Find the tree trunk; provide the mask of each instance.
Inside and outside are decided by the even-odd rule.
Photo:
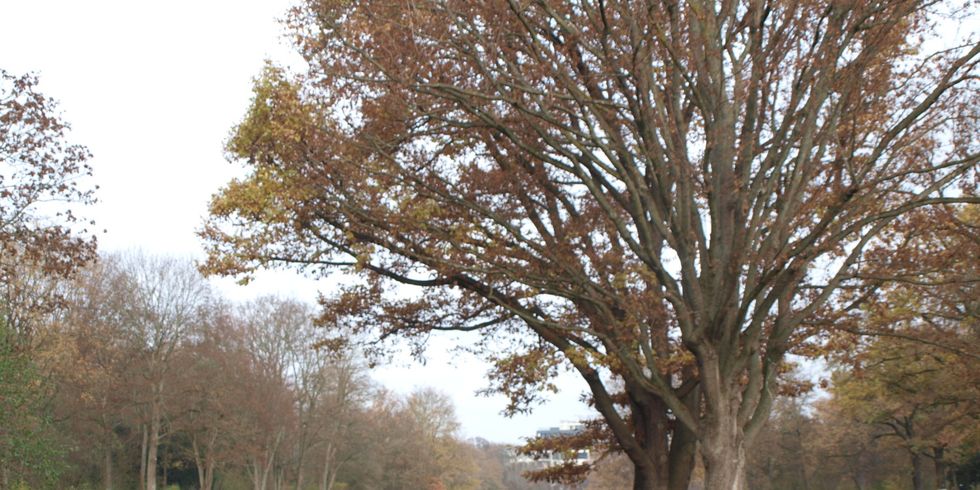
[[[112,490],[113,486],[112,463],[112,447],[110,443],[106,443],[104,449],[104,473],[103,477],[105,490]]]
[[[661,478],[650,468],[637,465],[634,467],[633,490],[665,490],[666,486],[661,480]]]
[[[946,488],[946,465],[944,459],[944,447],[937,447],[933,449],[934,469],[935,474],[934,478],[935,482],[935,488],[940,489]]]
[[[739,443],[729,443],[716,446],[714,448],[701,451],[705,458],[706,490],[748,490],[745,463],[745,454],[744,447]]]
[[[251,462],[249,466],[251,468],[253,484],[253,490],[264,490],[265,486],[263,466],[259,461],[258,457],[253,457]]]
[[[297,457],[296,470],[297,473],[295,490],[302,490],[304,481],[304,473],[303,468],[305,460],[305,441],[305,437],[303,437],[300,442],[299,447],[299,453]]]
[[[689,488],[691,476],[694,469],[697,449],[697,438],[695,433],[683,424],[676,423],[672,432],[669,451],[668,472],[668,490],[685,490]],[[691,413],[696,413],[700,405],[700,391],[696,387],[683,399]]]
[[[333,462],[336,451],[335,447],[332,441],[327,444],[325,452],[323,471],[321,476],[320,489],[323,490],[329,490],[332,486],[333,477],[332,474]]]
[[[747,490],[745,443],[743,431],[738,420],[738,404],[730,398],[724,397],[713,406],[707,407],[701,451],[705,464],[706,490]]]
[[[146,478],[147,447],[148,445],[148,431],[145,424],[140,424],[142,436],[141,443],[141,454],[139,480],[139,486],[140,490],[145,490]]]
[[[653,465],[633,461],[634,469],[633,490],[688,490],[696,452],[696,440],[693,432],[678,424],[671,435],[669,449],[667,448],[666,425],[657,423],[655,414],[646,413],[648,419],[652,416],[655,420],[648,420],[646,424],[637,424],[637,440],[641,442]],[[644,431],[652,431],[657,437],[644,437]],[[638,410],[635,414],[641,414]],[[658,435],[657,430],[661,431]]]
[[[156,490],[157,486],[157,481],[156,476],[160,429],[161,418],[159,403],[155,399],[151,406],[151,416],[148,440],[146,462],[146,481],[145,490]]]
[[[700,385],[704,399],[704,413],[700,426],[700,448],[705,467],[705,490],[747,490],[746,460],[745,447],[747,443],[742,425],[739,419],[739,411],[741,404],[741,388],[738,383],[728,379],[723,361],[715,349],[706,345],[697,357],[701,381]]]
[[[211,490],[213,487],[215,462],[213,456],[213,447],[216,437],[216,433],[212,432],[207,445],[205,446],[203,454],[197,442],[197,437],[192,438],[192,448],[197,469],[200,490]]]
[[[926,490],[925,482],[923,472],[924,467],[921,456],[915,452],[911,452],[911,454],[913,485],[914,490]]]
[[[666,417],[666,408],[661,400],[635,387],[629,381],[626,386],[633,418],[634,438],[641,448],[642,456],[639,461],[634,459],[634,490],[667,490],[668,478],[668,462],[669,458],[668,449],[668,421]]]

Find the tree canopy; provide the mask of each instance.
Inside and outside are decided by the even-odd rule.
[[[45,272],[64,274],[94,257],[95,239],[71,228],[80,222],[76,207],[94,202],[94,190],[78,181],[92,173],[87,162],[91,155],[86,147],[67,142],[68,125],[60,119],[55,102],[37,91],[38,79],[32,74],[17,76],[0,69],[0,243],[3,255],[3,281],[7,282],[11,266],[19,261],[31,261],[39,264]],[[59,207],[54,203],[67,203],[75,206]]]
[[[873,255],[903,246],[882,238],[918,209],[954,209],[977,199],[980,42],[966,38],[941,47],[937,34],[972,14],[970,3],[927,1],[627,1],[307,0],[294,9],[286,22],[309,70],[296,75],[270,65],[256,81],[253,104],[226,144],[230,156],[251,168],[250,176],[231,182],[211,201],[212,218],[201,232],[210,245],[209,272],[247,277],[260,266],[295,266],[319,275],[343,268],[362,280],[323,302],[322,323],[335,331],[332,347],[367,336],[379,355],[394,337],[423,342],[433,331],[478,331],[496,368],[496,387],[522,409],[562,363],[582,376],[613,440],[635,465],[634,488],[687,488],[697,440],[705,464],[707,489],[745,488],[745,449],[768,417],[787,354],[807,351],[845,312],[860,317],[862,305],[888,278],[868,279]]]

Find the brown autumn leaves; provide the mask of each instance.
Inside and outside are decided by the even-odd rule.
[[[826,340],[838,340],[839,328],[871,328],[875,305],[886,304],[891,284],[914,283],[927,269],[901,271],[902,263],[929,268],[943,260],[915,238],[928,226],[976,228],[968,203],[976,205],[979,43],[969,38],[949,49],[934,49],[942,17],[966,19],[974,6],[952,2],[899,1],[481,2],[443,0],[379,2],[309,1],[295,8],[288,22],[309,71],[292,76],[272,67],[257,81],[254,105],[230,141],[229,151],[253,169],[251,177],[231,183],[212,203],[213,219],[202,233],[212,248],[209,271],[237,275],[270,265],[295,266],[318,273],[346,267],[363,281],[325,302],[324,323],[335,330],[337,343],[368,335],[378,348],[394,336],[420,341],[439,330],[478,331],[507,384],[497,387],[522,402],[527,392],[520,379],[539,387],[549,367],[559,361],[583,377],[614,445],[635,464],[635,488],[686,488],[697,452],[705,463],[707,489],[745,488],[745,449],[767,420],[788,354],[817,354]],[[921,285],[967,303],[975,276],[965,274],[958,291],[947,278]],[[933,321],[927,335],[959,336],[963,321]]]
[[[228,142],[229,155],[249,166],[252,174],[225,187],[212,201],[211,219],[201,233],[209,248],[207,272],[242,277],[264,267],[295,267],[322,277],[341,269],[360,279],[324,301],[320,322],[331,335],[322,344],[341,351],[356,343],[381,360],[399,338],[422,352],[428,335],[441,331],[472,332],[495,367],[493,389],[512,397],[512,410],[524,410],[561,366],[579,374],[588,385],[590,401],[601,416],[593,441],[624,452],[634,466],[634,489],[686,489],[700,459],[709,490],[747,487],[746,450],[763,430],[778,393],[800,393],[785,377],[793,356],[824,356],[859,369],[893,347],[878,342],[915,342],[924,357],[975,366],[977,361],[977,193],[980,45],[972,38],[942,42],[949,25],[968,21],[977,8],[971,2],[897,1],[619,1],[309,0],[296,7],[286,21],[308,71],[296,75],[270,65],[256,81],[254,102]]]
[[[17,296],[29,301],[30,294],[23,282],[29,280],[28,270],[20,266],[30,263],[43,274],[66,277],[80,265],[95,258],[95,235],[84,227],[93,225],[75,215],[77,206],[94,203],[93,188],[79,181],[91,176],[90,155],[86,147],[66,143],[67,124],[61,120],[53,102],[37,90],[38,79],[32,75],[16,76],[0,69],[0,182],[0,281],[4,286],[4,305]]]
[[[950,48],[935,49],[948,23],[966,22],[975,7],[969,3],[910,1],[473,2],[448,0],[351,2],[323,0],[298,5],[287,21],[308,70],[295,76],[271,66],[257,82],[253,105],[229,142],[229,151],[254,171],[216,196],[204,236],[211,247],[210,272],[247,276],[255,267],[292,266],[318,274],[345,268],[363,280],[324,302],[323,324],[336,332],[334,346],[365,338],[382,355],[387,341],[398,337],[421,343],[434,331],[476,331],[497,369],[498,388],[521,406],[558,363],[582,375],[614,447],[625,452],[635,467],[634,488],[687,488],[697,455],[705,462],[707,489],[745,488],[745,451],[767,420],[790,355],[818,355],[854,341],[851,334],[884,332],[891,338],[927,336],[936,348],[966,352],[965,362],[975,363],[975,249],[927,242],[974,236],[977,174],[980,45],[973,39],[952,40]],[[878,313],[917,288],[927,314],[896,323]]]

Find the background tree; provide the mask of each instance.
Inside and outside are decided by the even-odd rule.
[[[349,354],[326,357],[329,361],[318,375],[327,383],[317,403],[315,414],[318,428],[317,442],[322,451],[322,456],[318,482],[320,490],[331,490],[343,466],[351,464],[358,452],[350,447],[356,436],[355,426],[359,414],[367,404],[370,393],[371,385],[365,374],[363,365]],[[317,356],[326,356],[321,352],[316,352]]]
[[[864,274],[869,284],[851,304],[851,313],[837,319],[835,328],[843,334],[831,342],[844,342],[834,355],[838,363],[846,363],[848,369],[838,374],[834,389],[838,403],[860,420],[877,426],[877,437],[896,437],[911,459],[912,482],[915,488],[946,487],[949,462],[964,460],[976,447],[974,427],[980,414],[980,392],[976,391],[980,369],[980,303],[976,301],[980,279],[980,241],[976,239],[980,223],[977,205],[962,208],[940,207],[909,213],[870,252]],[[934,482],[926,481],[925,464],[932,459]],[[871,339],[854,334],[872,335]]]
[[[95,256],[95,238],[78,225],[87,224],[76,215],[77,207],[94,203],[94,192],[80,181],[92,173],[87,161],[91,157],[86,147],[67,143],[68,124],[60,119],[56,103],[37,90],[38,78],[32,74],[17,76],[0,69],[0,282],[6,295],[12,294],[10,289],[18,284],[16,266],[27,263],[32,264],[45,275],[65,276]]]
[[[121,258],[123,272],[128,275],[133,285],[126,299],[127,306],[124,312],[127,327],[125,340],[138,357],[134,371],[137,377],[137,401],[142,407],[142,431],[143,435],[141,472],[146,490],[156,490],[158,454],[161,439],[166,436],[167,408],[173,401],[173,393],[167,386],[175,381],[177,366],[177,354],[195,324],[203,320],[204,307],[211,300],[209,288],[191,262],[169,257],[157,257],[134,254]]]
[[[205,320],[196,325],[185,348],[178,380],[186,412],[175,428],[190,440],[185,448],[196,469],[199,490],[214,489],[218,471],[245,463],[240,453],[244,446],[243,435],[250,433],[244,413],[254,403],[250,386],[253,381],[247,377],[251,372],[251,357],[245,342],[240,320],[229,305],[217,301],[208,307]]]
[[[873,286],[864,275],[872,246],[899,218],[916,209],[978,200],[973,185],[980,153],[977,141],[979,43],[969,38],[936,50],[937,19],[943,19],[942,34],[971,13],[956,3],[914,0],[857,2],[748,0],[723,2],[507,1],[428,0],[417,2],[308,0],[287,20],[310,72],[292,77],[269,67],[256,82],[254,103],[228,143],[228,152],[253,170],[247,178],[231,182],[212,202],[212,220],[201,233],[211,243],[210,272],[246,275],[259,266],[294,265],[319,272],[342,267],[363,279],[323,305],[338,342],[374,333],[376,351],[394,336],[422,341],[431,330],[481,331],[495,356],[499,389],[523,407],[562,362],[581,374],[618,445],[635,465],[634,488],[686,488],[694,462],[691,440],[698,439],[708,489],[745,488],[745,450],[767,420],[784,358],[846,308],[851,292]],[[603,376],[607,371],[624,386],[629,412],[620,414]],[[499,355],[512,332],[509,354]],[[406,298],[404,284],[418,289]]]
[[[954,354],[925,350],[922,345],[887,339],[875,343],[863,356],[863,361],[849,373],[842,373],[835,379],[834,394],[846,408],[864,422],[876,426],[876,437],[894,437],[908,454],[911,462],[911,479],[915,490],[946,487],[949,463],[962,460],[971,455],[980,447],[975,428],[980,418],[980,394],[976,377],[976,363],[964,362]],[[931,459],[933,480],[929,483],[926,465]]]
[[[115,453],[123,446],[119,431],[129,422],[127,412],[133,410],[134,400],[128,395],[132,392],[130,371],[137,368],[135,364],[136,353],[125,340],[129,337],[128,309],[131,298],[127,293],[136,287],[131,277],[125,274],[119,256],[102,256],[99,261],[84,268],[65,289],[65,313],[59,318],[59,331],[71,344],[71,358],[52,373],[58,384],[57,404],[60,418],[70,423],[72,431],[87,448],[97,448],[101,459],[103,488],[109,490],[113,489]]]
[[[0,488],[12,488],[24,485],[35,486],[52,485],[64,468],[64,448],[53,422],[53,416],[46,402],[49,396],[42,372],[37,367],[30,356],[19,345],[17,334],[0,318]]]
[[[783,398],[776,400],[772,416],[754,443],[748,460],[749,470],[748,475],[751,488],[766,489],[804,489],[821,488],[818,482],[833,479],[827,475],[815,472],[814,451],[807,449],[814,442],[816,425],[813,420],[804,413],[805,400]],[[826,488],[834,488],[832,483]]]
[[[6,488],[16,484],[49,485],[63,468],[64,441],[56,436],[50,402],[52,385],[48,382],[45,362],[41,362],[38,330],[55,315],[60,302],[60,280],[94,257],[95,239],[81,229],[73,208],[94,202],[93,192],[77,181],[90,174],[88,149],[66,142],[68,125],[61,120],[55,103],[37,90],[38,80],[34,75],[15,76],[0,68],[0,485]],[[52,355],[60,357],[60,344],[43,346]]]
[[[293,373],[297,366],[291,363],[300,344],[298,336],[309,321],[309,312],[306,306],[298,302],[279,299],[274,297],[263,297],[242,306],[238,314],[243,324],[243,331],[251,362],[249,377],[251,381],[250,393],[250,410],[253,420],[249,451],[249,469],[256,490],[263,490],[275,480],[278,472],[285,470],[288,438],[294,433],[297,421],[294,409]]]

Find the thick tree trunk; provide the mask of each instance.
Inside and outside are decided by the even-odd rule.
[[[626,387],[629,398],[633,424],[632,438],[639,447],[637,451],[627,451],[626,455],[631,459],[634,469],[633,490],[687,490],[694,465],[697,442],[693,432],[679,423],[673,423],[667,418],[668,411],[663,400],[628,382]],[[699,402],[699,393],[693,389],[685,400],[695,407]]]
[[[633,490],[665,490],[666,486],[661,480],[663,479],[648,467],[634,466]]]
[[[720,397],[707,407],[707,413],[704,422],[701,452],[705,464],[706,490],[747,490],[745,440],[742,428],[738,419],[738,405],[732,397]]]
[[[713,449],[703,449],[701,453],[705,456],[706,490],[748,490],[745,463],[745,455],[744,446],[736,442],[715,445]]]
[[[674,431],[670,449],[668,467],[668,490],[688,490],[695,462],[697,443],[694,433],[685,427],[678,424]]]
[[[634,461],[634,490],[667,490],[668,476],[668,421],[666,415],[666,408],[661,400],[627,384],[631,410],[633,415],[634,437],[641,447],[643,454],[642,461]]]
[[[637,441],[641,443],[643,450],[651,464],[642,462],[633,461],[634,469],[633,490],[687,490],[694,465],[696,450],[696,441],[693,432],[683,427],[677,426],[669,438],[667,436],[667,420],[663,414],[646,412],[646,423],[635,423]],[[644,411],[636,410],[633,415],[641,415]],[[668,438],[670,443],[668,448]]]
[[[743,426],[739,419],[739,412],[741,405],[741,388],[738,383],[728,379],[726,364],[714,348],[705,345],[697,356],[701,381],[700,386],[704,400],[704,413],[700,426],[699,438],[701,455],[705,466],[705,490],[747,490],[746,460],[745,447],[747,443]]]
[[[681,423],[676,423],[671,437],[668,466],[668,490],[685,490],[689,488],[691,476],[694,468],[697,449],[697,438],[695,433]],[[700,393],[699,389],[694,389],[683,399],[691,413],[696,413],[700,405]]]

